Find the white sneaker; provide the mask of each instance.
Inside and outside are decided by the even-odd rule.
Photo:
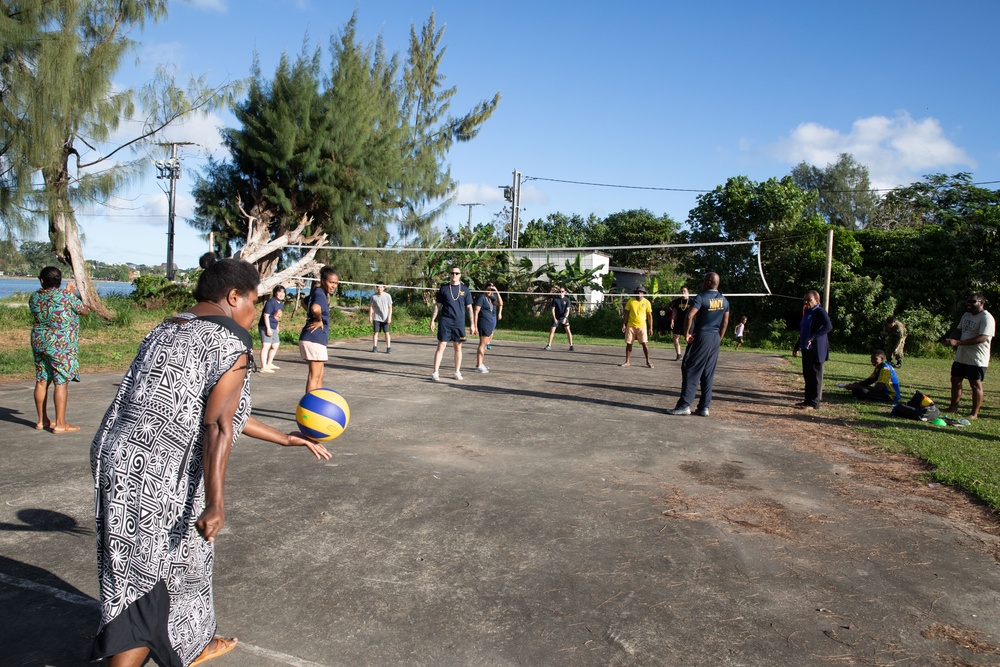
[[[433,372],[431,377],[432,381],[436,381],[434,382],[440,381],[440,377],[439,373],[435,371],[436,372]]]
[[[454,379],[457,380],[463,380],[463,376],[462,376],[461,372],[457,371],[453,374]]]
[[[484,365],[480,365],[475,368],[474,371],[478,373],[488,373],[489,371],[488,367]]]
[[[546,345],[544,348],[544,350],[548,351],[551,350],[551,345]]]

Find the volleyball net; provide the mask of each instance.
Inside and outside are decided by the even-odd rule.
[[[593,279],[584,291],[567,291],[576,300],[590,300],[599,294],[606,296],[631,296],[641,284],[648,299],[681,297],[679,287],[668,291],[652,290],[650,283],[665,285],[686,285],[691,293],[699,291],[703,275],[676,273],[668,277],[650,271],[614,266],[614,254],[653,253],[665,259],[661,263],[677,267],[703,265],[721,275],[723,293],[730,297],[774,297],[765,275],[762,243],[756,239],[700,243],[523,248],[493,247],[392,246],[286,245],[285,250],[304,252],[315,249],[331,253],[331,267],[340,271],[338,259],[362,269],[340,272],[340,284],[358,296],[372,293],[379,281],[389,290],[421,292],[435,291],[448,279],[447,272],[453,265],[463,269],[462,281],[478,292],[490,281],[505,295],[546,296],[556,285],[567,287],[588,276]],[[738,265],[742,285],[753,289],[739,292],[726,292],[727,269]],[[303,276],[307,288],[317,279]],[[610,286],[605,276],[610,273],[614,282]],[[504,256],[502,265],[497,256]]]

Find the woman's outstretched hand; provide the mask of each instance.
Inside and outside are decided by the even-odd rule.
[[[328,460],[333,456],[323,444],[305,437],[298,433],[291,432],[287,434],[288,436],[288,442],[283,446],[305,446],[311,451],[318,460]]]

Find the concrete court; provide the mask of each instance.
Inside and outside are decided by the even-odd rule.
[[[942,500],[903,497],[853,474],[849,462],[795,444],[789,433],[821,431],[828,417],[787,410],[795,390],[758,380],[759,372],[783,361],[762,355],[722,353],[711,418],[665,416],[661,410],[674,404],[681,374],[672,350],[654,350],[654,366],[619,368],[624,349],[580,346],[571,354],[560,335],[551,353],[534,344],[501,343],[488,354],[489,375],[473,374],[474,346],[466,344],[465,380],[452,381],[449,349],[440,383],[429,382],[432,338],[397,338],[391,355],[370,353],[370,342],[343,342],[333,345],[325,382],[349,399],[353,419],[325,465],[305,453],[243,439],[229,461],[226,527],[217,544],[215,589],[220,635],[240,637],[236,651],[211,663],[214,667],[440,665],[670,665],[1000,665],[1000,568],[996,538],[942,511]],[[35,431],[30,382],[0,384],[0,432],[4,444],[0,496],[0,665],[81,665],[97,621],[89,442],[117,386],[118,374],[91,374],[70,388],[69,420],[84,427],[79,433],[59,436]],[[279,354],[280,372],[253,377],[255,416],[289,429],[306,371],[287,344]]]

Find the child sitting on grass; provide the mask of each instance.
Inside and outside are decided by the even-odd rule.
[[[900,401],[900,393],[898,377],[892,365],[887,361],[885,351],[875,349],[870,358],[871,363],[875,368],[868,378],[860,382],[848,384],[844,387],[851,391],[855,397],[860,399],[896,402]]]

